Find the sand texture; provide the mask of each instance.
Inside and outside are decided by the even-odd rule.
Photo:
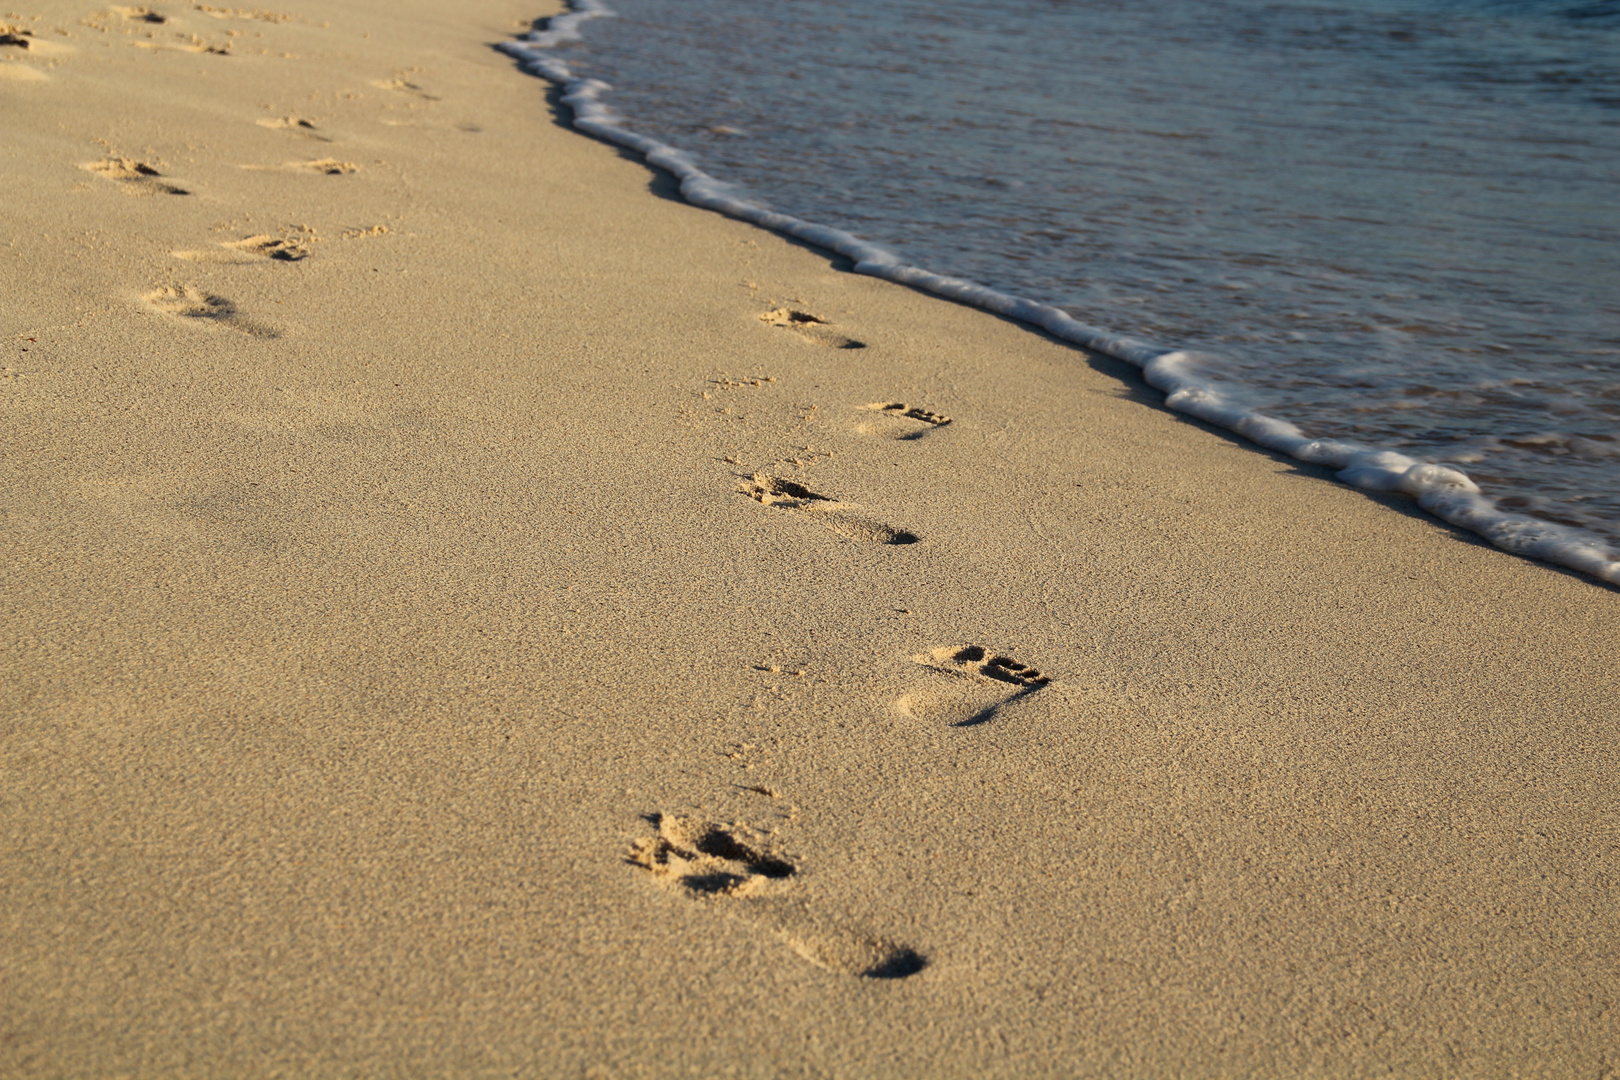
[[[4,699],[0,711],[0,1075],[7,1077],[825,1077],[1605,1076],[1620,1067],[1616,854],[1620,591],[1494,550],[1389,498],[1379,501],[1166,411],[1131,371],[989,316],[846,272],[822,254],[682,204],[646,166],[559,126],[546,88],[490,47],[550,12],[536,3],[314,0],[276,11],[173,3],[117,8],[37,0],[0,18],[23,44],[0,45],[3,380]]]

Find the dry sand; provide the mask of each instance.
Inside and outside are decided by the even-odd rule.
[[[1615,906],[1618,591],[1510,555],[1165,411],[1129,371],[986,315],[845,272],[819,253],[681,204],[647,167],[557,125],[546,89],[489,47],[547,12],[541,0],[306,2],[284,13],[160,3],[150,12],[36,0],[1,18],[26,45],[0,45],[6,651],[0,822],[0,1075],[21,1076],[1604,1076],[1620,1066]]]

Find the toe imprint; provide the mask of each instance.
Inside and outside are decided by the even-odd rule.
[[[892,438],[908,441],[919,439],[933,430],[948,425],[953,421],[951,417],[919,407],[913,407],[901,402],[874,402],[861,407],[866,411],[880,414],[885,419],[860,426],[862,433],[885,435]]]
[[[773,477],[757,472],[752,478],[752,482],[743,489],[754,499],[767,506],[778,505],[791,509],[801,509],[813,502],[835,502],[830,497],[819,494],[796,482],[781,478]]]
[[[310,253],[307,247],[293,239],[272,237],[268,235],[258,235],[238,241],[228,242],[221,246],[280,261],[298,261],[307,257]]]
[[[1030,689],[1046,685],[1051,680],[1034,668],[1003,655],[995,655],[981,645],[970,645],[961,647],[942,647],[914,660],[944,670],[956,671],[982,676]]]
[[[683,888],[692,894],[703,896],[728,896],[749,895],[760,891],[768,881],[793,877],[797,869],[793,863],[759,845],[745,841],[733,827],[663,814],[652,814],[646,819],[658,828],[658,835],[635,843],[626,859],[663,882]]]

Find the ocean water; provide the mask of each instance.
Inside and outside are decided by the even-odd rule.
[[[869,241],[899,261],[1049,306],[1131,342],[1154,385],[1192,397],[1192,411],[1256,438],[1253,416],[1284,433],[1265,444],[1332,465],[1351,483],[1421,494],[1478,487],[1461,511],[1436,510],[1506,546],[1610,577],[1620,544],[1620,0],[1362,0],[1354,6],[1308,0],[1010,0],[994,6],[957,0],[788,0],[766,7],[735,0],[609,0],[613,17],[575,18],[523,43],[555,80],[589,88],[576,108],[684,153],[676,165],[708,180],[719,208],[765,207]],[[1185,349],[1158,377],[1144,357]],[[605,15],[595,0],[575,11]]]

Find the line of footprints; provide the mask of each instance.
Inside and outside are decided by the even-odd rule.
[[[268,11],[198,5],[182,5],[168,13],[141,6],[115,6],[80,19],[80,26],[147,50],[183,52],[228,58],[238,46],[248,53],[246,31],[230,28],[230,23],[280,24],[297,18]],[[277,338],[280,330],[243,314],[233,301],[185,282],[152,289],[141,297],[150,310],[193,325],[222,327],[256,338]],[[173,251],[174,258],[198,264],[296,263],[312,255],[313,230],[299,228],[277,235],[259,234],[221,242],[201,250]],[[193,195],[191,187],[167,175],[153,163],[110,152],[105,158],[80,165],[86,171],[115,185],[123,194],[136,197]],[[55,34],[0,22],[0,47],[21,56],[59,60],[77,53],[79,48],[56,40],[56,35],[70,35],[69,29],[58,29]],[[278,164],[243,164],[238,167],[250,171],[342,176],[361,171],[358,163],[327,157],[283,161]],[[260,127],[283,131],[325,144],[334,140],[310,120],[291,115],[254,121]],[[371,82],[374,88],[437,101],[417,85],[401,77]],[[48,76],[34,69],[7,63],[0,72],[14,78],[29,75],[48,82]],[[389,231],[381,225],[345,233],[345,240]],[[251,40],[258,41],[264,36],[261,30]]]
[[[915,976],[930,964],[924,953],[882,935],[815,918],[793,895],[798,864],[775,848],[766,835],[743,826],[655,812],[643,818],[655,831],[634,843],[625,860],[663,885],[702,903],[725,905],[727,910],[765,927],[798,955],[826,970],[870,979],[891,980]],[[1045,688],[1052,679],[1027,664],[976,644],[942,646],[910,658],[930,674],[894,703],[900,714],[965,729],[990,722],[1008,706]],[[849,539],[881,545],[920,544],[920,535],[861,515],[855,507],[794,480],[761,472],[741,480],[736,490],[769,509],[804,516]],[[871,416],[856,427],[864,434],[911,442],[951,423],[951,417],[901,402],[874,402],[860,408]],[[768,325],[784,328],[813,344],[842,349],[866,347],[812,314],[780,307],[759,316]],[[732,387],[766,385],[773,378],[724,383]]]

